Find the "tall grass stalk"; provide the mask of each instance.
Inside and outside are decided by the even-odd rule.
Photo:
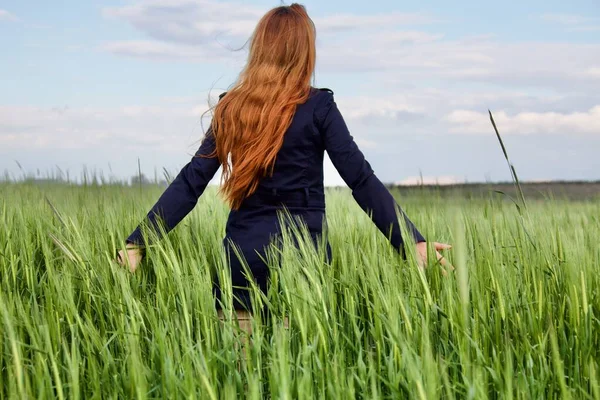
[[[501,147],[504,156],[508,164],[511,174],[511,176],[515,184],[520,197],[521,203],[524,209],[527,209],[527,206],[523,192],[518,176],[514,167],[509,158],[508,153],[505,147],[504,143],[500,134],[497,127],[491,111],[488,109],[489,116],[497,138]]]

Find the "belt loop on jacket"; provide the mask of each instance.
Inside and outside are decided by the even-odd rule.
[[[309,197],[310,193],[309,192],[309,188],[307,187],[304,188],[305,198],[305,206],[307,207],[309,204]]]

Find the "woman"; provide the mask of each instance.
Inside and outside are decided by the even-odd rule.
[[[400,253],[406,245],[414,245],[421,262],[426,261],[427,249],[425,239],[397,206],[392,196],[376,176],[351,136],[334,100],[333,92],[327,89],[316,89],[311,86],[316,57],[314,25],[302,5],[293,4],[272,9],[259,22],[252,38],[247,65],[230,91],[223,94],[215,108],[211,125],[196,155],[180,172],[148,214],[148,226],[156,228],[161,221],[166,232],[175,227],[192,209],[219,167],[223,167],[223,183],[221,191],[231,208],[226,227],[225,248],[229,250],[235,309],[250,309],[248,291],[242,288],[248,286],[240,261],[231,249],[232,242],[240,249],[259,287],[265,291],[267,286],[268,269],[263,261],[266,247],[281,228],[277,213],[284,208],[305,222],[315,242],[322,233],[325,216],[325,200],[323,182],[323,160],[325,150],[348,186],[352,189],[353,197]],[[139,227],[127,238],[126,253],[119,252],[120,262],[135,271],[143,256],[142,249],[147,243]],[[403,217],[411,236],[403,240],[397,212]],[[436,254],[439,260],[445,262],[438,251],[451,246],[435,243]]]

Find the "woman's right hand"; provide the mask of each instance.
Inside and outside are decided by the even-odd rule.
[[[435,251],[435,255],[438,262],[442,267],[442,274],[447,276],[447,270],[452,271],[455,269],[440,253],[440,251],[452,249],[452,245],[442,243],[434,242],[432,244]],[[428,262],[428,248],[427,250],[428,242],[421,242],[416,244],[417,255],[417,259],[418,263],[421,267],[425,267]]]
[[[127,247],[125,251],[121,250],[118,252],[116,261],[123,267],[128,267],[133,274],[136,271],[143,258],[143,253],[141,249],[136,247]]]

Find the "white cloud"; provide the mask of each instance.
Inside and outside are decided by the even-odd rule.
[[[404,117],[412,116],[416,117],[425,110],[422,106],[415,105],[415,99],[411,99],[407,96],[397,95],[393,95],[377,97],[368,95],[349,97],[344,97],[335,100],[339,105],[340,109],[344,109],[344,116],[349,119],[366,120],[371,120],[374,118],[383,118],[392,120]]]
[[[319,35],[319,49],[318,67],[320,72],[362,72],[375,71],[388,74],[394,78],[400,76],[409,81],[435,79],[450,82],[479,82],[518,87],[544,87],[562,90],[589,86],[590,71],[600,65],[600,44],[536,42],[504,43],[489,35],[448,40],[442,33],[425,32],[413,29],[407,30],[408,26],[431,24],[440,19],[423,13],[401,13],[365,15],[339,14],[314,17]],[[124,20],[149,38],[145,40],[112,42],[104,44],[101,49],[121,55],[156,60],[173,60],[195,62],[222,62],[229,60],[241,64],[246,53],[232,50],[240,49],[249,37],[256,23],[266,9],[235,2],[217,2],[213,0],[149,0],[122,7],[111,8],[104,11],[107,16]],[[546,21],[578,27],[592,19],[576,16],[550,14],[543,17]]]
[[[192,98],[165,98],[151,106],[132,105],[124,107],[91,108],[73,107],[0,107],[0,148],[5,158],[0,164],[9,168],[13,154],[26,164],[48,168],[57,165],[75,170],[82,165],[103,167],[109,161],[123,177],[135,173],[137,166],[137,157],[141,157],[145,173],[151,174],[154,166],[174,172],[188,160],[188,156],[196,150],[202,133],[199,117],[206,108],[207,93],[200,93]],[[482,103],[494,98],[493,93],[460,92],[416,89],[403,94],[357,97],[335,96],[355,139],[383,180],[391,182],[403,176],[416,175],[420,167],[428,170],[423,182],[444,184],[459,183],[467,176],[471,179],[481,179],[483,174],[493,170],[496,177],[505,172],[501,157],[497,157],[499,168],[491,167],[488,157],[477,158],[470,146],[482,141],[463,134],[485,135],[494,146],[493,131],[486,114],[466,110],[453,112],[447,111],[452,105]],[[599,127],[600,106],[583,113],[552,113],[538,112],[518,113],[496,112],[495,116],[502,134],[522,133],[524,126],[536,133],[556,133],[539,140],[550,141],[564,134],[593,134],[591,126]],[[557,108],[563,98],[552,99],[546,107],[537,97],[524,97],[523,93],[504,91],[497,96],[503,101],[514,99],[535,105],[540,109]],[[344,184],[330,162],[326,162],[325,178],[328,185]],[[398,110],[411,110],[420,117],[409,127],[405,115],[398,114]],[[419,182],[414,176],[398,183],[409,184]],[[38,158],[28,156],[37,152]],[[213,100],[219,92],[214,91]],[[443,164],[436,167],[435,161]]]
[[[323,68],[332,71],[356,72],[375,71],[387,72],[408,81],[428,80],[435,79],[445,82],[479,82],[522,87],[546,86],[550,88],[573,89],[574,85],[589,87],[586,71],[600,63],[600,44],[548,43],[529,42],[523,43],[505,43],[489,40],[482,40],[478,42],[457,40],[435,40],[423,43],[394,43],[393,39],[383,39],[379,41],[376,37],[386,38],[386,33],[353,39],[349,46],[329,47],[326,43],[319,51],[319,65]]]
[[[600,104],[585,112],[560,113],[556,112],[522,112],[511,116],[504,111],[492,112],[500,134],[553,134],[574,135],[583,134],[600,136]],[[451,132],[458,133],[469,133],[480,134],[489,132],[492,128],[488,114],[469,110],[456,110],[447,115],[447,121],[452,123]]]
[[[397,185],[405,186],[424,185],[451,185],[455,184],[464,183],[464,178],[460,178],[455,176],[412,176],[400,181],[394,183]]]
[[[211,40],[237,41],[239,46],[249,38],[258,21],[268,8],[250,6],[234,1],[220,2],[212,0],[151,0],[136,2],[132,5],[105,9],[103,14],[109,17],[124,19],[139,30],[152,38],[163,41],[197,45]],[[314,18],[315,23],[321,33],[385,27],[389,27],[438,23],[438,18],[422,13],[408,13],[393,12],[384,14],[364,15],[338,14]]]
[[[242,48],[249,38],[257,22],[267,9],[249,6],[235,2],[218,2],[211,0],[151,0],[137,3],[127,6],[104,9],[104,16],[125,20],[139,31],[149,37],[149,40],[110,42],[101,47],[105,50],[126,56],[154,59],[185,59],[192,62],[205,61],[208,55],[220,57],[236,57],[238,53],[234,51]],[[384,27],[388,30],[385,35],[371,35],[369,40],[376,42],[381,46],[405,43],[423,43],[439,39],[444,35],[398,29],[411,25],[431,24],[440,20],[424,13],[405,13],[393,12],[384,14],[366,15],[338,14],[314,18],[319,33],[328,36],[329,33],[360,31],[362,36],[367,31],[372,33]]]
[[[596,78],[600,78],[600,67],[590,67],[586,72],[586,73],[589,77]]]
[[[600,25],[597,25],[593,26],[576,26],[571,28],[572,31],[585,32],[595,32],[600,31]]]
[[[377,143],[376,142],[372,140],[362,139],[356,139],[356,142],[359,147],[369,149],[373,149],[378,147]]]
[[[439,18],[423,13],[412,13],[393,12],[384,14],[364,15],[338,14],[325,17],[318,17],[313,19],[319,32],[327,33],[332,32],[370,28],[380,28],[384,26],[388,28],[395,27],[395,28],[408,26],[432,24],[440,21]]]
[[[101,46],[101,49],[118,55],[160,61],[171,60],[169,61],[182,60],[194,62],[220,62],[228,59],[229,54],[223,49],[216,46],[196,46],[184,44],[177,44],[148,40],[132,40],[130,41],[110,42]]]
[[[11,13],[6,10],[2,9],[0,9],[0,21],[4,20],[5,21],[9,21],[14,22],[19,20],[15,15]]]
[[[596,19],[579,15],[567,14],[544,14],[541,18],[548,22],[552,22],[557,23],[563,25],[578,25],[595,21]]]
[[[544,113],[551,111],[561,114],[569,114],[575,111],[586,111],[600,103],[600,94],[576,95],[566,93],[558,94],[539,91],[513,89],[473,88],[467,89],[461,87],[441,89],[435,88],[423,88],[395,89],[393,83],[388,90],[377,95],[367,93],[354,96],[336,95],[336,101],[340,110],[346,119],[351,130],[376,137],[369,139],[379,142],[389,140],[391,136],[414,135],[418,133],[441,135],[448,132],[450,127],[455,128],[459,127],[448,125],[448,115],[458,118],[463,111],[483,115],[488,108],[504,112],[510,115],[518,114],[525,110],[532,113]],[[486,129],[477,133],[489,133],[489,119],[484,118],[486,122]]]
[[[474,107],[484,107],[488,104],[523,104],[510,112],[494,112],[501,134],[534,133],[557,134],[600,134],[600,105],[586,112],[547,113],[543,110],[562,108],[561,104],[573,104],[568,97],[549,98],[532,96],[521,92],[469,92],[415,89],[380,96],[368,95],[351,97],[340,95],[336,99],[352,133],[360,147],[367,152],[392,157],[411,143],[442,140],[448,133],[494,135],[486,113],[471,111]],[[162,157],[183,160],[196,149],[203,132],[200,117],[207,108],[208,93],[198,93],[197,97],[165,98],[151,106],[133,105],[107,108],[66,106],[52,108],[8,106],[0,107],[0,149],[14,153],[61,150],[93,151],[108,156],[123,150],[134,157],[141,154],[157,153],[156,164],[163,165]],[[517,109],[540,110],[535,112],[519,113]],[[211,97],[214,102],[220,91],[214,90]],[[327,181],[333,182],[337,179],[335,173]],[[209,125],[205,119],[204,130]]]
[[[596,18],[578,15],[568,14],[544,14],[541,18],[545,21],[558,24],[564,26],[567,30],[572,31],[588,32],[600,30],[600,18]]]
[[[85,108],[57,107],[51,108],[6,106],[0,107],[0,148],[5,149],[28,149],[33,148],[60,149],[79,149],[99,147],[105,150],[115,148],[135,149],[140,146],[158,148],[166,151],[193,150],[193,145],[203,136],[200,121],[201,114],[190,106],[174,107],[167,104],[158,106],[133,106],[114,108]]]
[[[124,177],[135,174],[137,157],[141,156],[145,174],[153,174],[152,168],[157,167],[161,178],[163,165],[172,173],[176,173],[198,146],[204,130],[208,125],[208,120],[203,120],[204,126],[200,124],[201,115],[207,108],[208,92],[193,98],[165,98],[160,104],[153,106],[143,106],[135,105],[107,108],[51,107],[0,106],[0,148],[3,155],[13,154],[21,161],[27,160],[27,155],[37,151],[46,153],[42,160],[24,162],[28,165],[46,165],[41,168],[53,168],[53,163],[67,169],[77,169],[84,164],[90,169],[110,163],[117,165],[118,175]],[[330,185],[345,185],[330,161],[326,157],[325,166],[325,184]],[[378,147],[375,141],[362,138],[355,138],[362,148],[369,149]],[[220,178],[218,173],[211,182],[218,183]],[[5,157],[4,168],[11,164]],[[15,165],[9,167],[18,175]],[[212,96],[212,101],[216,100],[217,90]],[[68,154],[69,161],[60,158]]]
[[[164,99],[160,104],[149,106],[133,105],[118,107],[68,107],[0,106],[0,146],[3,150],[10,149],[46,148],[61,149],[81,149],[93,147],[134,149],[141,146],[168,151],[193,151],[209,123],[210,114],[201,119],[208,107],[209,93],[203,93],[194,98]],[[358,136],[357,141],[363,148],[377,148],[376,141]],[[210,95],[210,102],[216,102],[220,90],[214,90]],[[352,121],[357,110],[351,107],[347,118]]]
[[[174,98],[165,98],[157,104],[149,106],[133,105],[117,107],[78,107],[62,106],[58,107],[0,106],[0,146],[4,149],[26,149],[31,147],[44,148],[79,149],[96,146],[115,147],[134,149],[140,145],[168,151],[193,150],[204,129],[208,127],[210,115],[205,115],[201,126],[201,118],[208,108],[208,102],[215,103],[220,92],[216,89],[208,93],[199,93],[196,97]],[[363,105],[369,99],[352,98],[342,101],[345,105],[345,116],[349,122],[360,121],[363,116]],[[356,139],[362,148],[377,148],[377,139],[363,137],[359,134]],[[388,103],[389,110],[374,118],[394,118],[392,103]],[[386,104],[382,99],[379,104]]]
[[[130,23],[137,29],[152,38],[161,41],[195,45],[221,39],[227,40],[236,39],[244,39],[239,45],[243,43],[264,11],[235,2],[219,2],[208,0],[150,0],[123,7],[110,8],[103,10],[106,16],[123,19]]]

